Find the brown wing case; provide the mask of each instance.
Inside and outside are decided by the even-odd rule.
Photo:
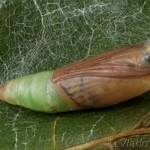
[[[149,65],[150,56],[148,50],[148,48],[143,45],[134,45],[136,46],[131,46],[127,48],[124,48],[112,51],[75,63],[69,65],[55,71],[53,75],[53,82],[58,86],[60,86],[70,99],[76,104],[82,107],[89,107],[87,108],[93,107],[97,108],[98,107],[104,107],[108,106],[113,105],[139,95],[149,90],[150,87],[148,83],[150,78],[150,63]]]
[[[150,69],[148,64],[147,66],[147,62],[144,59],[146,51],[146,48],[142,45],[134,45],[136,46],[131,46],[127,48],[124,48],[116,50],[101,54],[102,55],[97,56],[68,65],[60,69],[56,70],[52,79],[56,82],[67,78],[71,78],[77,76],[91,76],[110,77],[118,77],[116,78],[123,77],[133,77],[147,75],[150,73]]]

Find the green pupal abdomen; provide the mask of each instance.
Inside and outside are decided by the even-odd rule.
[[[13,80],[9,82],[4,86],[6,86],[4,94],[6,96],[4,96],[7,102],[11,104],[22,106],[36,111],[47,112],[55,113],[58,112],[62,112],[69,111],[73,108],[70,108],[59,94],[55,89],[54,83],[52,81],[52,76],[53,72],[41,72],[43,73],[39,73],[31,75],[30,75],[20,78]]]

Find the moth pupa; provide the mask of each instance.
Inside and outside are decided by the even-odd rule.
[[[109,106],[117,104],[125,101],[149,91],[150,87],[150,43],[147,44],[135,45],[125,48],[123,48],[107,52],[100,55],[89,58],[63,67],[54,71],[47,71],[31,75],[26,76],[9,81],[5,84],[0,87],[0,99],[9,103],[12,104],[21,106],[37,111],[53,113],[62,112],[85,109],[100,108]]]

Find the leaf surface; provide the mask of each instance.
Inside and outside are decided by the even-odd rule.
[[[77,0],[73,1],[69,0],[44,0],[40,1],[34,0],[29,1],[25,0],[21,1],[17,0],[1,0],[0,5],[0,84],[8,80],[32,73],[48,70],[54,70],[67,64],[113,49],[143,42],[150,38],[150,4],[149,0],[86,0],[81,1]],[[10,105],[0,101],[0,149],[4,150],[8,150],[12,149],[17,150],[44,150],[78,149],[113,150],[122,150],[126,149],[131,150],[146,150],[150,149],[150,95],[147,93],[132,100],[109,108],[97,110],[90,110],[75,112],[55,114],[47,114],[35,112],[22,108]]]

